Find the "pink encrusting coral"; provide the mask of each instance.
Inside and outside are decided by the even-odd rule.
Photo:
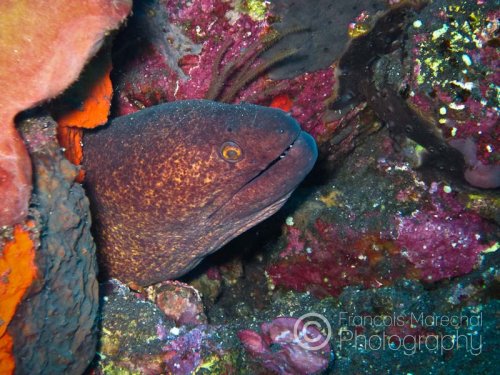
[[[497,47],[498,21],[500,13],[491,2],[474,3],[460,2],[448,5],[437,2],[425,9],[428,21],[414,24],[421,26],[410,29],[412,47],[410,51],[412,77],[409,81],[413,92],[409,99],[415,107],[428,114],[435,113],[436,124],[446,141],[463,154],[466,166],[464,177],[470,184],[482,188],[494,188],[500,186],[500,115],[498,109],[498,87],[500,83],[499,62],[500,53]]]
[[[119,87],[117,101],[117,115],[128,114],[149,106],[171,101],[203,98],[236,103],[244,101],[269,106],[275,97],[286,94],[291,105],[284,108],[296,118],[304,129],[316,137],[326,131],[322,118],[326,110],[326,99],[332,95],[335,77],[333,67],[310,73],[301,74],[294,78],[275,81],[269,79],[266,74],[273,66],[260,57],[260,52],[271,49],[274,42],[285,36],[281,36],[270,28],[270,11],[264,17],[256,19],[231,3],[211,0],[202,0],[180,7],[176,1],[159,2],[154,6],[157,13],[164,11],[168,19],[158,21],[157,28],[168,29],[169,40],[177,47],[175,51],[168,51],[161,41],[148,35],[141,35],[140,40],[146,40],[147,47],[139,47],[140,51],[118,68],[116,83]],[[278,62],[292,50],[281,55],[278,51],[274,59]],[[254,61],[249,67],[244,65],[249,61]],[[171,61],[174,54],[176,61]],[[226,74],[230,69],[232,74]]]
[[[239,56],[241,52],[258,41],[268,24],[264,21],[254,21],[247,15],[233,11],[230,2],[209,1],[196,1],[189,5],[180,7],[176,1],[158,2],[153,5],[156,12],[166,12],[167,18],[158,20],[157,28],[168,28],[174,44],[182,51],[178,57],[178,61],[172,61],[161,41],[151,37],[151,32],[141,36],[149,45],[143,49],[121,69],[125,76],[117,82],[121,87],[118,100],[118,114],[124,114],[167,101],[204,98],[211,82],[225,65]],[[218,54],[227,41],[232,41],[219,66],[215,66]],[[230,10],[234,12],[232,21],[228,20]]]
[[[474,212],[466,211],[463,207],[455,198],[452,193],[446,194],[440,186],[434,185],[433,189],[435,191],[431,208],[415,211],[411,216],[397,217],[397,231],[396,244],[402,248],[402,253],[420,272],[422,279],[426,281],[436,281],[444,278],[459,276],[469,273],[478,262],[480,253],[492,245],[487,242],[486,234],[491,230],[485,221]]]
[[[0,85],[2,89],[2,95],[0,99],[0,187],[0,226],[10,225],[20,221],[26,216],[31,189],[31,165],[28,154],[14,126],[14,118],[19,112],[57,95],[76,79],[87,60],[98,50],[107,32],[117,27],[129,12],[132,2],[128,0],[89,0],[76,2],[43,0],[39,1],[23,0],[19,1],[3,1],[0,5],[0,48],[2,52],[0,56]]]
[[[280,259],[272,263],[267,269],[267,274],[272,284],[303,292],[308,291],[321,298],[331,295],[336,296],[342,292],[343,288],[349,285],[360,285],[366,287],[377,287],[390,284],[392,279],[397,276],[409,276],[411,269],[405,269],[406,261],[402,258],[392,240],[374,233],[363,233],[353,229],[348,226],[331,223],[326,219],[318,219],[307,228],[301,229],[293,227],[288,229],[287,236],[287,245],[280,255]]]
[[[324,336],[316,327],[296,318],[290,317],[279,317],[270,322],[261,323],[261,333],[246,329],[238,332],[238,337],[248,353],[268,369],[282,375],[303,375],[316,374],[327,369],[333,358],[333,353],[328,342],[329,338]]]
[[[179,375],[192,373],[202,362],[202,357],[201,352],[202,344],[205,334],[202,330],[196,328],[180,337],[168,343],[163,349],[163,360],[166,368],[170,374]]]

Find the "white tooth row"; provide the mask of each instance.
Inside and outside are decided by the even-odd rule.
[[[279,158],[281,159],[285,157],[287,153],[293,146],[293,144],[290,144],[288,148],[281,154]]]

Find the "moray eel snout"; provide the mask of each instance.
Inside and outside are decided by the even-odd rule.
[[[313,138],[302,130],[293,118],[280,110],[247,104],[230,105],[201,100],[162,104],[127,116],[117,118],[101,129],[87,133],[84,138],[84,167],[86,171],[86,188],[90,199],[101,270],[106,276],[141,285],[146,285],[180,276],[194,267],[206,255],[218,249],[233,238],[276,212],[311,169],[317,159],[317,149]]]

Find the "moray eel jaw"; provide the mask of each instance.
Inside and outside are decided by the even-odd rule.
[[[286,201],[295,188],[309,172],[317,157],[317,153],[314,139],[302,130],[284,151],[267,166],[239,190],[215,212],[211,214],[209,218],[213,226],[223,227],[230,232],[235,222],[239,222],[242,230],[237,230],[233,237],[243,232],[276,212]]]
[[[234,238],[272,215],[282,207],[296,187],[310,171],[317,158],[317,151],[314,139],[308,134],[301,131],[296,138],[285,150],[254,178],[247,183],[222,206],[208,218],[215,238],[217,238],[209,252],[215,251]],[[202,259],[193,259],[193,267],[197,265]]]
[[[311,169],[317,157],[317,150],[313,138],[302,131],[295,120],[280,110],[246,104],[230,105],[201,100],[162,104],[127,116],[115,119],[104,128],[87,133],[84,138],[84,167],[86,171],[86,188],[91,203],[96,241],[99,249],[99,260],[102,273],[106,276],[141,285],[146,285],[180,276],[190,270],[206,255],[216,250],[236,236],[276,212]]]

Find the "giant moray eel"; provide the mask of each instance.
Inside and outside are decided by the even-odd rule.
[[[149,108],[127,116],[117,118],[103,128],[86,134],[84,138],[84,167],[86,171],[86,187],[91,203],[102,272],[109,277],[115,277],[125,282],[146,285],[180,276],[194,267],[208,254],[216,250],[233,238],[276,212],[311,169],[317,157],[317,149],[313,138],[302,130],[294,119],[280,110],[247,104],[231,105],[202,100],[168,103]]]

